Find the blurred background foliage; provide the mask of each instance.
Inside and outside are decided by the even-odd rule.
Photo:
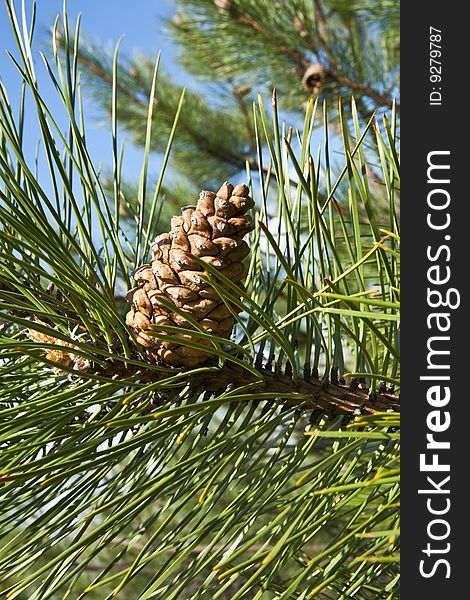
[[[372,0],[353,2],[337,0],[199,0],[175,1],[174,18],[160,23],[169,39],[177,45],[179,63],[191,77],[185,101],[185,111],[178,123],[178,135],[173,144],[170,166],[173,175],[167,178],[165,190],[170,202],[183,197],[193,198],[203,188],[215,189],[222,181],[243,178],[247,162],[256,175],[258,164],[252,106],[259,93],[268,100],[274,87],[282,101],[282,111],[291,125],[301,130],[306,106],[310,97],[328,101],[330,126],[339,136],[337,98],[343,98],[345,111],[349,111],[349,99],[354,96],[359,117],[367,122],[374,109],[381,113],[391,109],[394,99],[399,113],[399,3],[393,0]],[[121,56],[118,68],[117,108],[120,125],[138,145],[143,146],[146,132],[146,116],[155,58],[136,51],[129,56]],[[87,90],[106,114],[111,112],[113,53],[97,40],[92,40],[82,34],[77,58],[87,82]],[[165,71],[165,57],[163,53],[155,102],[158,112],[158,124],[151,141],[151,148],[161,153],[171,129],[183,86],[169,74],[171,66]],[[129,203],[137,195],[130,185],[122,192]],[[374,181],[375,171],[371,181],[379,187],[382,181]],[[383,196],[378,190],[377,201]]]

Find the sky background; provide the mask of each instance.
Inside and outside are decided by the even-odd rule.
[[[162,53],[161,63],[165,70],[183,84],[191,84],[191,80],[178,66],[176,46],[165,31],[165,19],[171,19],[177,10],[171,0],[114,0],[110,2],[95,0],[68,0],[67,7],[69,23],[74,24],[79,13],[81,14],[81,31],[94,41],[98,40],[113,49],[122,33],[124,38],[121,44],[120,55],[131,54],[134,49],[155,56],[160,49]],[[39,52],[47,53],[51,37],[50,30],[57,14],[62,15],[63,0],[37,0],[37,12],[33,51],[39,88],[53,114],[62,114],[61,104],[47,74]],[[17,56],[16,45],[12,32],[4,0],[0,0],[0,77],[6,88],[12,107],[18,107],[21,88],[21,78],[6,51]],[[96,165],[102,163],[104,170],[112,164],[111,128],[103,125],[104,121],[93,102],[84,102],[88,149]],[[127,140],[122,174],[136,181],[142,165],[143,150],[134,148]],[[33,158],[39,133],[32,118],[28,123],[26,143],[29,156]],[[16,11],[21,16],[21,0],[15,0]],[[26,0],[26,7],[30,9],[30,2]],[[157,171],[159,164],[155,164],[153,171]],[[120,140],[127,138],[121,133]]]
[[[178,59],[178,46],[166,29],[166,21],[171,20],[177,11],[174,0],[67,0],[67,11],[70,29],[73,31],[77,16],[81,13],[81,34],[113,51],[120,37],[124,35],[119,51],[121,58],[136,51],[154,57],[161,51],[161,66],[178,83],[200,92],[202,83],[181,68]],[[41,50],[53,64],[51,48],[51,29],[58,14],[62,21],[63,0],[37,0],[36,24],[32,50],[40,93],[63,132],[67,132],[68,122],[64,108],[50,79],[40,55]],[[86,131],[87,148],[95,167],[105,174],[111,173],[113,161],[111,126],[109,117],[99,110],[96,102],[83,84],[82,90]],[[7,51],[17,57],[18,53],[4,0],[0,0],[0,78],[5,86],[12,108],[18,112],[22,80]],[[124,141],[125,147],[122,169],[123,181],[137,184],[142,167],[144,150],[134,146],[129,134],[120,129],[118,140],[119,146]],[[26,105],[25,134],[23,148],[30,165],[34,165],[37,143],[40,138],[35,106],[30,98]],[[48,166],[39,154],[39,169],[38,180],[46,193],[52,192]],[[162,155],[152,153],[149,163],[150,183],[154,182],[162,166]],[[290,113],[287,119],[289,125],[302,127],[303,117]],[[321,127],[314,134],[314,154],[322,136]],[[21,0],[15,0],[17,16],[21,19]],[[29,23],[31,0],[25,0]],[[265,96],[265,106],[270,110],[270,96]],[[171,164],[167,171],[168,176],[172,175]],[[334,153],[334,136],[330,146]]]

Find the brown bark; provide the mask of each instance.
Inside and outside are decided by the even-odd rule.
[[[327,383],[315,378],[304,378],[294,381],[288,375],[276,373],[266,368],[259,368],[260,382],[258,386],[251,388],[252,392],[289,393],[299,393],[299,399],[278,399],[289,407],[298,405],[304,410],[319,410],[330,416],[345,414],[357,415],[362,414],[370,414],[390,410],[400,412],[400,401],[398,396],[390,393],[372,393],[356,384],[346,385]],[[256,381],[256,377],[250,372],[237,365],[229,364],[221,368],[218,372],[199,375],[193,382],[206,390],[216,393],[225,390],[230,383],[236,387],[246,385]],[[301,397],[305,395],[310,398],[306,401]]]
[[[314,377],[303,377],[295,381],[287,374],[277,373],[265,367],[257,367],[258,377],[238,364],[228,363],[219,369],[206,372],[200,372],[190,377],[191,386],[195,391],[221,393],[229,387],[234,388],[251,385],[247,393],[269,392],[273,394],[273,401],[294,408],[298,406],[302,411],[316,411],[331,418],[342,415],[358,416],[362,414],[372,414],[389,411],[400,412],[400,397],[390,392],[374,392],[370,393],[368,389],[354,382],[348,385],[323,381]],[[140,382],[150,382],[166,378],[170,375],[150,368],[146,373],[121,363],[110,365],[106,370],[94,374],[114,378],[120,376],[129,377],[135,374]],[[283,398],[282,394],[299,394],[299,398]],[[279,398],[275,399],[278,392]]]

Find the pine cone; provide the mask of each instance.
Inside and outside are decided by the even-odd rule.
[[[317,63],[315,64],[310,64],[306,70],[303,76],[302,82],[306,91],[309,91],[313,94],[319,94],[325,80],[325,69],[323,65]]]
[[[197,205],[183,208],[182,215],[171,218],[171,232],[159,235],[152,244],[152,262],[139,267],[133,275],[138,285],[128,292],[127,299],[133,306],[126,316],[126,322],[135,332],[137,341],[143,346],[151,360],[175,366],[193,367],[206,361],[210,357],[210,352],[165,340],[165,334],[157,325],[169,325],[195,329],[184,317],[172,310],[171,305],[195,319],[206,332],[229,339],[235,321],[232,314],[215,289],[199,276],[207,271],[199,266],[192,257],[197,257],[218,270],[233,282],[241,285],[246,273],[241,261],[249,254],[249,247],[242,237],[253,228],[252,219],[244,214],[254,206],[254,202],[248,195],[248,187],[241,184],[234,187],[226,181],[217,193],[206,191],[200,193]],[[182,333],[175,336],[209,347],[211,342],[194,334]],[[231,306],[233,312],[241,312],[237,306]]]

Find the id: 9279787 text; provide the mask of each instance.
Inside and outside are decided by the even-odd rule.
[[[429,80],[431,84],[431,88],[429,96],[429,102],[430,106],[442,106],[442,88],[441,84],[442,80],[442,64],[441,60],[442,54],[442,31],[434,27],[430,26],[429,29]]]

